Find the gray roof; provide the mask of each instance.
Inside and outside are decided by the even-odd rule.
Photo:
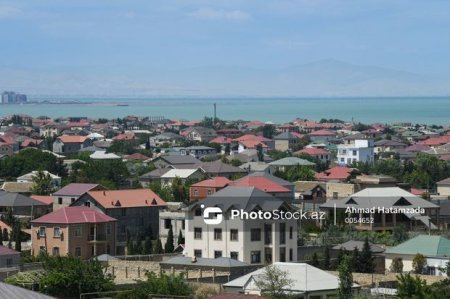
[[[203,162],[196,165],[198,167],[200,167],[205,170],[206,173],[214,174],[227,173],[246,173],[246,170],[224,163],[219,160],[215,160],[217,161],[207,162]]]
[[[160,262],[161,265],[168,265],[166,266],[174,265],[193,266],[193,265],[197,266],[218,267],[228,268],[237,267],[244,267],[249,266],[248,264],[234,259],[224,257],[216,258],[197,258],[194,264],[191,257],[179,256],[175,257],[165,261]]]
[[[95,145],[91,145],[93,146],[84,147],[79,150],[79,152],[89,152],[104,151],[104,149],[96,146]]]
[[[17,299],[56,299],[55,297],[51,297],[40,293],[28,290],[23,288],[0,282],[0,298]]]
[[[346,251],[353,251],[355,247],[360,251],[362,250],[364,245],[364,241],[359,241],[351,240],[341,244],[336,245],[331,249],[336,250],[340,250],[341,248]],[[383,253],[385,250],[381,247],[369,242],[370,249],[372,253]]]
[[[298,292],[302,293],[307,290],[308,292],[331,290],[336,290],[339,285],[338,277],[305,263],[287,263],[277,262],[272,265],[288,273],[288,278],[292,280],[292,284],[286,289],[286,292]],[[235,287],[245,288],[251,279],[259,279],[263,273],[265,268],[261,268],[257,270],[224,284],[224,287]],[[353,288],[356,288],[360,286],[353,283]]]
[[[437,183],[438,186],[450,186],[450,178],[447,178],[438,182]]]
[[[299,137],[289,132],[284,132],[280,134],[275,136],[274,139],[277,140],[285,140],[300,139]]]
[[[99,186],[98,184],[78,183],[71,183],[62,188],[53,194],[53,195],[60,196],[80,196],[89,191]]]
[[[139,177],[140,178],[144,178],[142,179],[149,178],[147,179],[155,178],[159,178],[163,175],[170,171],[173,168],[158,168],[145,174]]]
[[[5,207],[24,207],[39,206],[43,206],[47,205],[40,201],[34,199],[30,197],[17,193],[3,192],[4,193],[0,193],[0,206]]]
[[[239,168],[251,171],[255,171],[262,172],[266,170],[266,169],[271,166],[264,162],[257,161],[255,162],[249,162],[242,164]]]
[[[312,166],[316,164],[307,160],[296,157],[286,157],[269,163],[269,165],[278,166]]]
[[[373,138],[362,133],[358,133],[354,134],[344,137],[343,140],[358,140],[373,139]]]
[[[201,162],[201,161],[192,156],[188,155],[169,155],[165,156],[160,156],[154,160],[161,159],[172,165],[181,164],[196,164]]]
[[[240,187],[229,186],[200,201],[189,206],[190,211],[195,208],[200,204],[204,205],[207,207],[220,207],[224,212],[231,208],[240,209],[247,211],[251,211],[258,207],[265,211],[269,211],[276,210],[283,206],[290,207],[286,202],[260,190],[260,189],[253,187]]]
[[[188,150],[215,150],[214,148],[207,146],[197,145],[199,146],[192,146],[185,148]]]
[[[170,140],[179,139],[183,139],[183,137],[182,136],[172,132],[164,132],[160,134],[159,135],[153,136],[148,139],[152,140]]]
[[[406,147],[407,145],[404,143],[393,140],[380,140],[374,143],[375,146],[402,146]]]

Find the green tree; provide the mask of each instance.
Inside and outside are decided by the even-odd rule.
[[[3,241],[9,241],[9,236],[7,228],[3,228],[2,237]]]
[[[38,171],[36,175],[34,176],[33,177],[33,182],[34,184],[32,190],[33,194],[40,195],[49,195],[53,190],[51,186],[52,179],[49,173],[46,174],[44,171]]]
[[[407,231],[404,225],[399,225],[395,227],[394,226],[392,237],[392,245],[397,245],[409,239],[409,236]]]
[[[368,239],[368,237],[366,237],[364,241],[363,247],[360,253],[359,259],[360,271],[363,273],[373,273],[374,269],[374,264],[372,252],[370,246]]]
[[[0,245],[3,246],[3,235],[2,231],[3,231],[1,227],[0,228]]]
[[[417,253],[414,257],[412,266],[415,274],[420,274],[424,271],[423,270],[427,263],[426,264],[426,259],[424,255],[419,253]]]
[[[164,295],[187,296],[191,294],[192,290],[188,283],[186,283],[181,275],[176,276],[164,274],[164,273],[159,276],[153,272],[149,272],[145,275],[147,276],[147,281],[139,281],[133,291],[133,295],[127,298],[144,299],[149,298],[149,295],[152,294]]]
[[[324,253],[323,266],[322,268],[325,270],[330,270],[331,261],[330,254],[330,249],[328,245],[326,245],[324,249]]]
[[[20,220],[17,219],[14,223],[13,226],[14,236],[15,246],[15,250],[19,252],[21,252],[21,240],[22,242],[21,235],[21,225]]]
[[[315,267],[319,267],[320,265],[319,258],[317,252],[314,252],[311,258],[310,265]]]
[[[264,157],[263,148],[261,143],[259,143],[256,147],[257,154],[258,160],[259,161],[264,161]]]
[[[188,192],[186,187],[181,178],[177,177],[175,177],[172,182],[171,189],[172,187],[172,193],[174,201],[181,202],[187,202],[188,200]]]
[[[174,249],[174,236],[172,228],[172,225],[171,225],[168,232],[168,236],[166,242],[165,247],[164,249],[165,253],[173,253]]]
[[[127,242],[127,255],[134,255],[136,251],[135,252],[134,240],[133,242],[130,238]]]
[[[178,237],[177,242],[178,245],[183,244],[185,243],[185,239],[184,238],[181,230],[180,229]]]
[[[155,254],[160,254],[164,253],[163,247],[160,238],[158,238],[156,242],[155,248],[154,251]]]
[[[263,137],[270,139],[272,139],[274,136],[276,131],[274,126],[270,124],[267,124],[262,127]]]
[[[352,274],[351,265],[352,264],[351,259],[348,255],[344,255],[341,262],[338,267],[339,284],[339,288],[338,293],[339,299],[348,299],[352,298],[352,294],[353,278]]]
[[[284,176],[285,176],[287,180],[292,181],[312,181],[315,179],[315,175],[313,171],[307,166],[292,166],[294,167],[289,167]]]
[[[289,278],[289,272],[281,270],[280,268],[273,264],[272,264],[265,267],[264,270],[260,276],[255,282],[256,286],[260,289],[262,294],[267,295],[271,298],[285,298],[284,290],[288,288],[293,284],[293,280]]]
[[[403,271],[403,265],[402,258],[398,257],[394,257],[392,261],[390,266],[389,271],[393,273],[402,273]]]
[[[417,276],[413,276],[408,273],[406,274],[401,274],[397,276],[397,296],[401,299],[426,299],[427,288],[426,281]]]
[[[144,243],[143,250],[144,248],[144,254],[151,254],[153,253],[152,242],[150,237],[146,237]]]
[[[361,269],[360,260],[359,251],[357,247],[355,246],[352,253],[352,272],[361,272],[360,269]]]

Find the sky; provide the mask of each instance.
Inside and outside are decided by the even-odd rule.
[[[353,0],[193,0],[64,0],[18,0],[6,1],[0,0],[0,78],[5,82],[0,88],[22,88],[34,92],[45,91],[44,82],[63,86],[58,92],[63,92],[65,88],[71,92],[115,84],[124,76],[145,77],[150,74],[197,68],[211,68],[218,67],[275,70],[331,59],[355,65],[372,66],[434,77],[450,77],[450,1],[420,0]],[[134,79],[127,85],[128,90],[135,84],[140,86],[148,83]],[[158,88],[164,88],[170,81],[158,81]],[[67,81],[69,73],[71,85],[58,79]],[[190,83],[184,83],[182,88],[188,88]],[[97,82],[88,86],[86,81]],[[33,83],[31,77],[40,79]]]

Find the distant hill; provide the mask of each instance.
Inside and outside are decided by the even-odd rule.
[[[435,77],[378,67],[355,65],[330,59],[281,69],[262,69],[226,66],[215,66],[169,70],[142,69],[132,72],[120,71],[112,69],[80,72],[67,70],[57,72],[22,70],[0,70],[0,89],[16,89],[31,94],[130,96],[287,96],[297,96],[301,97],[312,96],[324,97],[357,96],[450,96],[450,78]]]

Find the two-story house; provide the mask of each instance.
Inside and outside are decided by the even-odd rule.
[[[57,256],[70,255],[84,259],[88,259],[103,254],[110,254],[115,255],[115,241],[116,219],[94,210],[87,207],[65,207],[36,219],[31,221],[32,254],[37,257],[41,252],[45,252],[49,255]]]
[[[360,133],[348,136],[343,139],[345,144],[339,144],[337,147],[337,163],[341,165],[349,165],[353,163],[360,162],[374,162],[374,142],[373,138],[372,138]]]
[[[145,236],[151,230],[153,236],[157,236],[159,231],[159,213],[161,208],[167,205],[159,196],[149,189],[128,189],[126,190],[108,190],[90,191],[86,193],[73,203],[72,206],[86,206],[117,219],[117,233],[116,254],[125,254],[125,249],[128,238],[135,238],[139,236]]]
[[[97,184],[79,183],[71,183],[57,191],[52,194],[53,204],[53,211],[70,205],[80,198],[81,196],[90,191],[105,190],[103,186]]]
[[[53,151],[54,153],[63,154],[69,154],[78,152],[80,149],[94,145],[93,144],[93,140],[85,136],[77,136],[61,135],[63,136],[59,136],[53,144]]]
[[[297,219],[275,219],[271,216],[266,219],[252,219],[241,214],[241,217],[234,215],[237,211],[269,213],[276,211],[292,211],[293,209],[288,203],[254,187],[227,187],[200,201],[192,204],[186,209],[186,231],[185,254],[191,257],[201,257],[210,258],[227,257],[251,264],[260,265],[274,262],[297,261]],[[208,208],[216,208],[214,224],[208,224],[204,219],[210,219],[215,215],[203,213]]]
[[[193,141],[202,142],[208,142],[213,139],[217,136],[217,133],[213,129],[202,127],[194,127],[190,129],[189,128],[189,132],[186,136],[186,139]]]

